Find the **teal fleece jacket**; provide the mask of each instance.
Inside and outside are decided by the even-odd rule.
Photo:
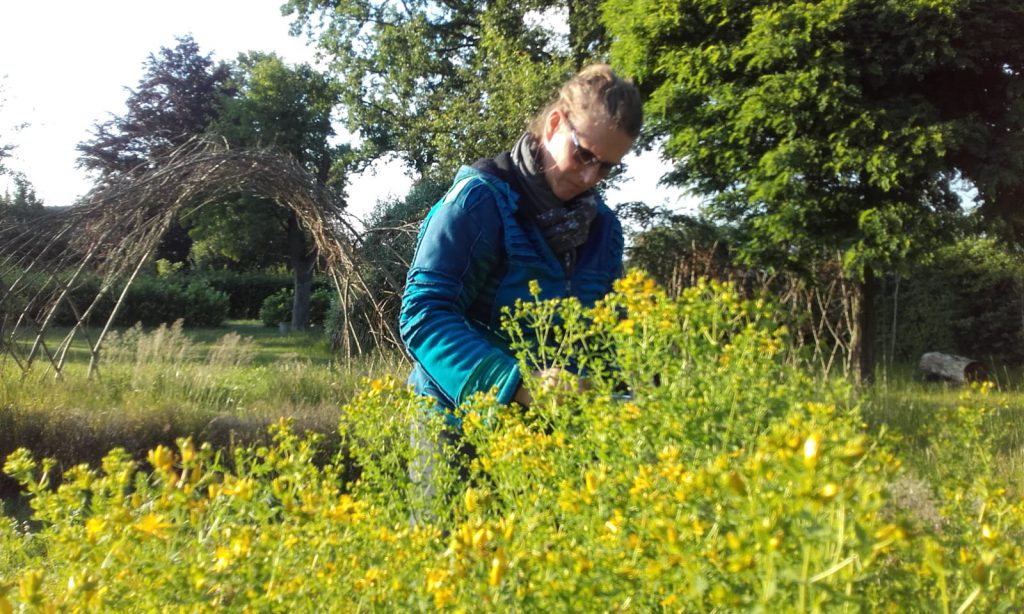
[[[568,279],[556,256],[544,240],[538,228],[517,213],[519,196],[507,182],[491,174],[471,167],[462,167],[446,195],[431,209],[421,227],[402,302],[399,326],[402,340],[415,365],[409,379],[417,392],[437,399],[438,410],[447,412],[450,425],[459,426],[459,420],[449,411],[477,392],[495,390],[499,403],[510,403],[521,381],[518,365],[509,348],[509,340],[500,327],[502,307],[513,306],[517,299],[530,300],[529,282],[536,279],[541,289],[540,299],[575,296],[587,307],[612,290],[613,281],[623,274],[623,238],[621,226],[614,213],[601,201],[587,240],[578,250],[576,266]]]

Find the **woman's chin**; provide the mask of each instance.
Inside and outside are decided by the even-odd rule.
[[[583,193],[585,191],[578,187],[570,185],[563,185],[552,191],[558,199],[565,201],[569,201]]]

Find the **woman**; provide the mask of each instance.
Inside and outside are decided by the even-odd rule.
[[[451,410],[478,391],[496,390],[498,402],[527,405],[532,401],[500,325],[501,309],[529,297],[529,281],[538,281],[542,299],[575,296],[587,307],[611,290],[613,281],[621,275],[623,242],[621,225],[593,188],[619,164],[638,136],[643,118],[637,89],[604,65],[593,65],[582,70],[562,87],[557,97],[538,115],[511,151],[460,169],[449,192],[431,210],[421,228],[409,273],[400,318],[401,337],[415,364],[410,380],[418,392],[436,398],[451,427],[459,428],[459,419]]]

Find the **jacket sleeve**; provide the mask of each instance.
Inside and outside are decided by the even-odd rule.
[[[499,260],[503,229],[494,192],[480,181],[468,181],[455,188],[430,212],[421,229],[403,297],[399,324],[401,336],[408,352],[446,397],[451,406],[456,406],[475,393],[496,388],[498,402],[510,403],[521,381],[517,361],[504,349],[496,345],[477,328],[471,325],[465,314]]]

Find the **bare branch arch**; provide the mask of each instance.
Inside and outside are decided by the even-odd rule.
[[[78,334],[89,334],[84,323],[95,316],[100,302],[120,292],[96,339],[88,339],[91,375],[97,367],[101,348],[129,288],[176,217],[240,193],[266,197],[293,211],[315,245],[323,269],[332,280],[343,308],[344,327],[340,344],[347,355],[361,350],[352,319],[364,317],[376,346],[398,345],[398,333],[366,281],[367,269],[354,246],[359,237],[342,216],[345,204],[340,194],[320,183],[290,156],[267,149],[232,148],[212,140],[196,138],[173,150],[150,170],[98,185],[75,206],[28,219],[0,218],[0,351],[24,370],[43,357],[60,377],[71,342]],[[71,309],[76,323],[59,344],[50,348],[44,337],[60,308]],[[99,291],[85,304],[76,304],[70,293],[88,272],[100,275]],[[355,314],[350,307],[355,297],[368,296],[371,309]]]

